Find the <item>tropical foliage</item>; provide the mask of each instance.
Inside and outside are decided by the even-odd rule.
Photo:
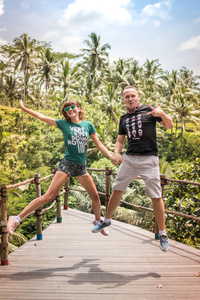
[[[133,57],[109,62],[110,43],[101,44],[101,37],[92,32],[84,42],[85,48],[81,49],[74,54],[67,52],[62,53],[54,52],[50,44],[32,38],[26,34],[14,39],[12,45],[4,45],[0,47],[1,58],[0,67],[0,136],[1,182],[12,184],[33,177],[35,173],[40,173],[41,177],[47,175],[59,162],[63,156],[64,150],[62,134],[56,129],[25,114],[19,109],[18,100],[22,98],[26,106],[39,111],[56,119],[62,118],[61,111],[62,103],[68,99],[76,99],[81,102],[86,111],[87,119],[94,124],[100,139],[109,150],[113,151],[117,136],[119,117],[126,111],[122,98],[122,89],[128,85],[137,85],[139,90],[141,103],[157,105],[161,102],[161,107],[172,116],[174,123],[174,130],[167,130],[158,125],[157,131],[161,172],[167,176],[181,179],[193,174],[193,180],[199,182],[199,164],[196,158],[200,157],[200,136],[199,132],[200,110],[200,92],[199,76],[195,76],[191,70],[187,70],[184,66],[179,70],[163,70],[158,60],[151,61],[147,59],[142,65]],[[169,185],[165,190],[164,194],[167,207],[198,215],[199,197],[198,191],[194,188],[184,186],[180,189]],[[188,242],[188,229],[192,235],[189,239],[190,243],[197,245],[199,241],[199,232],[195,224],[191,221],[185,222],[178,218],[167,218],[169,233],[178,240],[182,231],[182,242]],[[30,185],[28,191],[23,192],[18,189],[9,190],[8,215],[17,213],[31,200],[35,197],[35,189]],[[141,182],[134,181],[124,195],[124,200],[144,206],[151,206],[151,202],[144,194],[145,185]],[[102,156],[90,140],[88,152],[88,167],[103,168],[110,163],[108,159]],[[153,220],[153,215],[134,211],[134,217],[129,210],[129,221],[145,228],[152,228]],[[76,193],[72,193],[70,197],[71,206],[91,212],[91,204],[87,195],[78,196],[80,202],[74,201],[77,197]],[[30,217],[23,222],[18,231],[29,238],[35,234],[35,219]],[[105,190],[103,175],[93,173],[98,190]],[[45,227],[56,216],[54,211],[44,215]],[[42,193],[46,192],[49,182],[43,182],[42,187]],[[76,179],[71,179],[71,185],[77,185]],[[118,214],[124,220],[124,207],[123,212]],[[101,196],[102,204],[105,198]]]
[[[181,212],[193,216],[200,217],[200,209],[199,205],[200,201],[200,197],[199,186],[196,186],[188,184],[176,184],[170,192],[165,200],[166,207],[171,210]],[[200,249],[200,232],[199,223],[193,220],[180,217],[173,215],[168,215],[167,220],[170,236],[175,239],[179,241],[184,242],[190,245],[195,245]],[[199,182],[200,174],[200,158],[198,158],[191,165],[185,166],[181,168],[175,173],[175,178],[179,180],[184,180],[192,182]]]

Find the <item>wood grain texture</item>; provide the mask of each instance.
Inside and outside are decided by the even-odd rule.
[[[62,223],[53,222],[43,233],[43,241],[37,241],[35,237],[15,251],[9,255],[9,266],[0,266],[0,299],[7,300],[14,299],[63,300],[89,299],[116,300],[147,300],[190,299],[195,300],[200,298],[200,277],[195,276],[200,270],[200,250],[170,240],[170,249],[166,254],[159,249],[159,241],[154,239],[154,234],[134,226],[114,220],[109,228],[109,237],[104,236],[99,233],[91,233],[93,215],[70,209],[62,211]]]

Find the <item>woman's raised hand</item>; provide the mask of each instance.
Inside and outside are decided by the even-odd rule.
[[[24,104],[22,100],[19,100],[19,104],[22,110],[24,108]]]

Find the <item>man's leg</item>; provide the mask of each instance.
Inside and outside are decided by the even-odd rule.
[[[165,230],[165,210],[163,200],[162,198],[151,198],[153,204],[153,208],[155,217],[158,224],[159,230],[161,231]]]
[[[168,242],[168,238],[165,229],[165,212],[164,203],[162,198],[151,198],[152,200],[154,212],[155,217],[158,224],[159,229],[159,233],[160,245],[161,250],[167,252],[169,248]]]
[[[109,201],[107,210],[105,215],[104,222],[100,222],[102,223],[96,225],[92,230],[93,233],[96,233],[100,231],[104,228],[110,225],[111,225],[111,220],[110,220],[112,216],[113,215],[115,210],[119,204],[120,203],[123,192],[122,191],[114,190],[111,196]]]
[[[133,156],[123,155],[123,161],[118,171],[118,173],[113,186],[113,192],[108,203],[108,207],[105,216],[104,221],[93,228],[92,232],[98,232],[103,228],[108,226],[112,224],[110,219],[112,216],[115,210],[119,204],[122,197],[123,193],[127,188],[130,182],[135,179],[138,175],[137,170],[135,167],[135,157]]]
[[[109,199],[107,210],[105,215],[105,219],[111,219],[111,218],[114,213],[114,212],[118,206],[121,200],[123,193],[122,191],[114,190],[111,195],[110,200]]]
[[[85,189],[88,193],[91,199],[92,203],[92,207],[95,217],[95,219],[93,223],[95,225],[99,224],[101,217],[101,204],[100,200],[96,187],[92,178],[89,174],[87,174],[85,175],[76,177],[77,179]],[[101,234],[108,236],[109,234],[109,232],[107,228],[102,228],[104,229],[100,230]]]
[[[168,250],[168,238],[165,229],[165,212],[164,203],[162,197],[162,192],[160,183],[159,160],[157,156],[146,156],[148,157],[144,157],[138,158],[138,165],[139,175],[141,176],[145,183],[146,187],[146,195],[150,196],[153,204],[153,208],[155,217],[159,227],[159,231],[160,245],[161,250],[166,251]]]

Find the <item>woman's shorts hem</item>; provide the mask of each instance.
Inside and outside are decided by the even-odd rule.
[[[88,173],[86,167],[86,162],[82,164],[79,165],[69,160],[64,157],[60,163],[58,168],[58,172],[59,171],[66,173],[69,177],[74,177],[86,175]]]

